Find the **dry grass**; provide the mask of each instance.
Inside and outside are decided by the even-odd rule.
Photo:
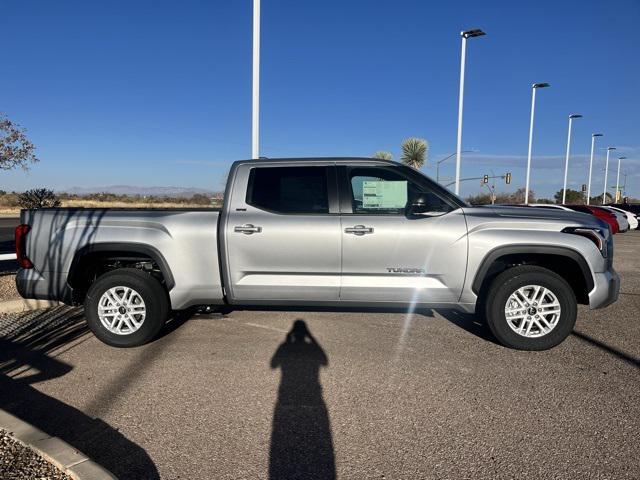
[[[206,208],[211,206],[191,203],[159,202],[140,202],[108,201],[102,202],[100,201],[76,199],[78,200],[69,200],[61,202],[63,207],[105,208]]]
[[[111,201],[104,201],[104,202],[92,200],[72,199],[74,200],[62,200],[62,207],[83,208],[155,208],[159,209],[182,208],[213,208],[213,206],[191,203],[157,202],[137,202]],[[16,207],[0,207],[0,214],[12,214],[19,215],[20,208]]]

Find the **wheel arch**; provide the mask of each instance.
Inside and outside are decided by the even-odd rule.
[[[163,255],[157,248],[147,244],[132,242],[101,242],[88,244],[84,246],[76,252],[70,266],[67,278],[67,282],[72,288],[79,277],[82,269],[90,259],[94,256],[98,258],[102,255],[107,257],[112,254],[129,255],[150,259],[155,263],[162,274],[167,291],[170,291],[175,285],[175,281],[170,267]]]
[[[515,245],[498,247],[486,254],[477,271],[471,286],[472,292],[481,297],[496,276],[505,270],[513,266],[530,264],[544,267],[556,273],[565,279],[573,289],[579,303],[589,304],[588,294],[595,286],[591,270],[585,258],[577,251],[567,247],[548,245]]]

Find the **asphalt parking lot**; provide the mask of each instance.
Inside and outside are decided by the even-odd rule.
[[[593,312],[581,307],[575,331],[562,345],[548,352],[518,352],[498,346],[475,317],[451,312],[381,312],[242,311],[174,319],[161,339],[143,347],[125,350],[107,347],[88,334],[80,309],[59,308],[45,312],[0,317],[0,407],[75,446],[121,478],[213,479],[264,478],[333,478],[422,478],[639,478],[640,459],[640,231],[615,236],[615,265],[622,278],[620,301],[606,309]],[[307,329],[313,339],[296,347],[283,343],[297,319],[296,334]]]

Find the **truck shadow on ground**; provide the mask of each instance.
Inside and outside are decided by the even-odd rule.
[[[573,330],[572,335],[587,344],[598,348],[635,367],[640,368],[640,359],[617,348],[609,345],[591,336],[579,331]]]
[[[281,380],[274,412],[270,446],[269,467],[269,479],[336,479],[334,450],[328,410],[324,401],[319,377],[320,369],[329,365],[327,355],[311,333],[303,320],[297,319],[271,359],[270,368],[281,370]]]
[[[500,345],[499,341],[495,338],[482,317],[476,314],[462,312],[455,309],[435,309],[423,308],[410,312],[427,317],[434,317],[434,312],[458,327],[485,341]],[[333,312],[346,312],[403,313],[409,313],[408,309],[398,308],[360,308],[354,307],[350,308],[340,307],[298,307],[274,306],[269,308],[261,307],[242,307],[241,310],[291,311],[312,312],[324,311]],[[601,340],[574,329],[570,335],[586,344],[599,349],[630,365],[640,368],[640,358],[623,351]],[[224,315],[233,311],[232,307],[225,307],[219,311]]]
[[[452,309],[434,309],[424,308],[409,312],[406,308],[361,308],[353,307],[349,308],[343,307],[289,307],[285,306],[261,307],[244,306],[246,307],[237,307],[238,310],[273,311],[314,312],[324,311],[331,312],[346,312],[401,313],[411,313],[428,317],[434,317],[434,311],[445,319],[460,328],[488,342],[501,345],[492,333],[482,317],[476,314],[467,313]],[[599,349],[630,365],[640,368],[640,358],[632,355],[591,336],[574,329],[570,335],[588,345]],[[231,307],[226,306],[218,309],[218,313],[225,315],[235,310]]]
[[[144,450],[101,419],[91,417],[79,410],[35,388],[33,384],[63,376],[72,370],[73,366],[60,360],[56,356],[86,340],[89,334],[81,311],[60,308],[34,314],[30,322],[20,322],[18,326],[0,323],[0,408],[21,419],[52,436],[60,438],[115,474],[118,478],[157,479],[159,475],[153,462]]]
[[[484,322],[477,315],[446,309],[438,309],[437,311],[441,316],[457,326],[487,341],[500,345]],[[589,335],[574,329],[570,335],[586,344],[599,349],[630,365],[640,368],[640,359]]]
[[[474,314],[467,313],[452,309],[437,309],[436,312],[441,316],[453,324],[462,329],[488,342],[500,345],[497,339],[493,335],[488,327],[480,317]]]

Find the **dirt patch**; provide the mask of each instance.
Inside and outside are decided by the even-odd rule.
[[[21,298],[17,291],[15,283],[15,275],[0,275],[0,301],[13,300]]]

